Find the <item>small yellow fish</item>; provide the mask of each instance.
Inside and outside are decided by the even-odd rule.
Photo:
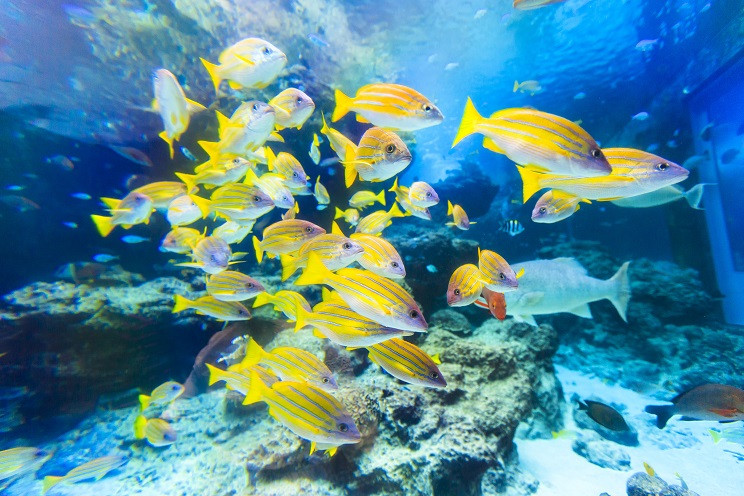
[[[463,208],[459,205],[454,205],[448,200],[448,208],[447,215],[453,215],[453,222],[447,222],[446,225],[450,226],[454,226],[462,230],[469,230],[470,225],[476,224],[476,222],[470,222],[468,217],[466,213]]]
[[[321,176],[318,176],[315,184],[314,195],[318,204],[317,209],[320,210],[324,209],[329,204],[331,200],[328,192],[325,186],[321,184],[319,180]]]
[[[299,188],[304,188],[309,177],[298,160],[292,154],[285,152],[281,152],[275,156],[272,150],[267,147],[266,152],[268,169],[284,177],[286,186],[290,188],[296,187]]]
[[[318,135],[314,133],[313,136],[313,140],[309,151],[309,155],[314,163],[317,165],[320,163],[321,155],[319,149],[319,142]]]
[[[308,221],[297,219],[289,219],[276,222],[265,228],[263,232],[263,238],[260,242],[256,236],[253,237],[253,244],[258,262],[262,262],[263,253],[266,252],[272,255],[278,255],[290,253],[298,250],[309,240],[315,237],[326,233],[326,230]]]
[[[269,304],[273,305],[275,311],[281,311],[288,319],[292,321],[296,320],[296,315],[295,310],[298,305],[310,312],[312,308],[303,295],[293,291],[282,290],[272,295],[265,292],[258,295],[254,301],[253,308]]]
[[[518,287],[517,275],[505,259],[495,252],[478,248],[478,267],[480,272],[483,277],[482,282],[489,290],[503,293],[516,290]]]
[[[324,363],[310,352],[295,347],[284,347],[276,348],[268,352],[263,350],[257,342],[251,338],[247,344],[245,356],[241,363],[242,368],[261,364],[269,368],[283,380],[295,380],[308,383],[328,391],[337,390],[338,386],[332,373]]]
[[[206,109],[203,105],[187,98],[181,86],[176,78],[170,71],[161,68],[155,71],[152,78],[154,95],[153,107],[160,115],[165,129],[158,135],[168,144],[171,160],[174,155],[173,143],[178,140],[188,127],[192,114]]]
[[[33,447],[17,447],[0,451],[0,481],[11,478],[19,477],[24,474],[35,472],[47,461],[51,458],[52,453]]]
[[[282,215],[282,220],[286,220],[295,219],[297,214],[299,213],[299,205],[295,200],[295,203],[293,207],[289,209],[283,214]]]
[[[336,234],[323,234],[309,240],[301,247],[296,256],[285,254],[279,256],[282,264],[282,281],[288,280],[297,270],[306,267],[309,254],[316,253],[329,270],[337,270],[346,267],[358,259],[364,250],[360,244],[344,236]]]
[[[139,395],[140,411],[143,411],[151,405],[161,405],[170,403],[174,401],[184,392],[184,388],[180,383],[172,381],[168,381],[155,388],[149,395]]]
[[[354,208],[350,208],[344,211],[337,207],[335,207],[335,214],[334,219],[342,218],[349,224],[353,226],[357,225],[360,218],[360,214],[358,210]]]
[[[253,278],[240,272],[227,270],[217,274],[211,275],[207,280],[206,285],[207,293],[220,301],[243,301],[254,297],[265,290],[264,286],[260,282]]]
[[[254,101],[243,102],[233,113],[229,119],[217,110],[219,142],[198,141],[198,143],[209,156],[211,161],[224,159],[231,156],[244,156],[261,148],[272,134],[275,123],[275,109],[264,102]]]
[[[646,462],[643,462],[643,465],[646,472],[649,476],[654,477],[656,476],[655,470]]]
[[[258,38],[246,38],[225,49],[219,56],[219,65],[213,64],[202,58],[200,59],[207,70],[213,82],[216,94],[219,90],[220,82],[228,79],[231,88],[238,89],[265,88],[275,79],[288,62],[285,54],[269,42]]]
[[[440,124],[444,117],[438,108],[428,99],[416,90],[399,84],[383,83],[376,83],[363,86],[357,90],[356,94],[352,99],[337,89],[335,93],[336,105],[332,117],[333,122],[337,121],[350,111],[357,112],[357,121],[371,123],[376,126],[403,131],[412,131]]]
[[[240,223],[246,220],[254,220],[267,213],[276,206],[270,196],[256,186],[250,186],[246,184],[238,183],[240,184],[229,184],[216,189],[211,196],[210,210],[230,220]]]
[[[431,357],[417,346],[400,338],[392,338],[366,348],[369,353],[370,360],[398,379],[411,384],[435,388],[444,388],[447,384],[436,364],[435,357]]]
[[[422,181],[418,181],[411,184],[408,193],[408,197],[411,203],[415,206],[423,208],[433,206],[439,203],[439,199],[438,195],[431,185]]]
[[[102,201],[109,207],[109,211],[112,215],[108,217],[96,215],[90,215],[100,235],[105,237],[109,235],[117,225],[121,225],[126,229],[134,225],[142,223],[148,224],[153,208],[153,203],[151,198],[141,193],[131,192],[121,200],[102,198]]]
[[[62,483],[71,484],[91,479],[99,480],[112,471],[122,466],[128,462],[128,458],[121,455],[111,455],[97,458],[76,467],[71,470],[64,476],[45,476],[42,483],[42,494],[46,493],[53,487]]]
[[[514,80],[513,91],[515,94],[518,90],[522,93],[529,92],[531,96],[533,96],[538,93],[542,91],[542,87],[538,81],[534,80],[528,80],[521,82]]]
[[[536,203],[531,215],[532,220],[537,223],[556,223],[569,217],[579,209],[581,202],[591,203],[591,201],[557,190],[549,190],[541,196]]]
[[[140,413],[135,420],[134,425],[134,435],[136,440],[146,439],[149,444],[155,447],[161,447],[173,444],[177,439],[177,433],[170,423],[163,419],[157,418],[148,419]]]
[[[286,209],[294,208],[295,200],[291,191],[285,184],[285,179],[282,175],[270,173],[266,173],[258,177],[253,170],[248,170],[245,179],[245,184],[258,187],[270,197],[276,207]]]
[[[401,257],[393,245],[382,237],[363,233],[351,233],[350,238],[361,245],[364,250],[358,261],[362,267],[380,276],[395,279],[400,279],[405,277],[406,271]]]
[[[281,379],[278,376],[269,370],[257,365],[246,367],[239,363],[232,365],[226,371],[207,363],[206,365],[210,373],[208,383],[211,386],[217,382],[224,381],[227,388],[238,392],[244,395],[248,394],[251,388],[250,376],[251,371],[255,371],[264,383],[269,386]]]
[[[478,267],[472,264],[466,264],[457,268],[453,273],[449,281],[446,298],[448,305],[453,307],[460,306],[466,306],[476,301],[481,294],[484,284],[483,282],[484,278]]]
[[[153,208],[158,209],[166,209],[172,200],[178,197],[194,192],[193,190],[188,190],[184,183],[177,181],[160,181],[144,185],[133,190],[129,193],[138,193],[147,196],[152,202]]]
[[[379,202],[382,206],[386,206],[385,191],[381,190],[378,194],[366,190],[362,190],[353,194],[349,201],[349,206],[358,209],[362,209],[374,204],[375,202]]]
[[[276,129],[290,128],[294,127],[300,129],[314,111],[315,105],[312,99],[306,94],[300,90],[295,88],[287,88],[280,93],[268,102],[276,110]]]
[[[238,302],[232,301],[222,301],[218,300],[212,296],[204,296],[192,301],[180,295],[175,295],[175,303],[171,313],[176,313],[190,309],[194,309],[198,314],[212,317],[220,321],[234,321],[247,320],[251,318],[251,314],[245,306]]]
[[[403,217],[410,215],[403,212],[399,209],[397,204],[394,204],[389,211],[379,210],[367,215],[360,219],[356,227],[356,232],[370,234],[379,234],[386,228],[392,224],[392,218]]]
[[[207,189],[211,189],[217,186],[221,186],[239,181],[246,173],[248,169],[252,167],[250,162],[241,157],[236,157],[226,160],[217,160],[218,166],[211,167],[202,170],[193,175],[177,172],[176,175],[186,186],[188,191],[196,190],[197,184],[203,184]]]
[[[396,175],[405,169],[411,162],[412,156],[408,148],[396,133],[378,127],[374,127],[367,130],[362,136],[355,152],[351,148],[347,149],[346,158],[343,162],[345,175],[345,182],[347,189],[353,184],[357,176],[363,181],[379,182],[384,181]]]
[[[554,439],[558,439],[571,438],[576,437],[576,432],[572,431],[568,429],[563,429],[560,431],[551,431],[552,438]]]
[[[255,223],[255,219],[248,219],[244,220],[239,220],[235,221],[231,220],[227,221],[213,230],[212,235],[213,236],[220,238],[229,244],[236,244],[242,242],[248,234],[250,234]]]
[[[176,226],[187,225],[207,217],[210,211],[210,201],[194,195],[185,195],[176,198],[170,203],[165,217],[172,226]]]
[[[233,254],[228,244],[221,238],[213,236],[208,236],[197,242],[192,251],[191,255],[193,262],[180,263],[177,265],[188,267],[198,268],[209,274],[217,274],[227,269],[232,264],[238,262],[231,262]]]

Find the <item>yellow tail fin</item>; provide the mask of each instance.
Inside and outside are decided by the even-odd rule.
[[[219,156],[220,152],[219,151],[219,142],[198,141],[197,143],[201,146],[204,151],[210,156],[210,160],[214,158]]]
[[[91,215],[91,219],[92,219],[99,233],[103,237],[107,237],[111,233],[115,226],[112,222],[112,217],[107,217],[96,215]]]
[[[398,188],[398,180],[397,175],[394,180],[394,182],[392,186],[388,191],[393,192],[397,192]]]
[[[722,438],[722,433],[718,432],[714,430],[710,429],[709,432],[713,440],[714,444],[717,444]]]
[[[333,112],[332,117],[332,122],[336,122],[349,112],[351,110],[351,106],[353,102],[353,99],[344,94],[341,90],[335,89],[335,96],[336,106]]]
[[[256,236],[253,236],[253,246],[256,254],[257,262],[261,263],[263,256],[263,250],[261,246],[261,243]]]
[[[517,166],[518,171],[521,177],[523,185],[523,204],[538,191],[543,188],[540,185],[540,180],[544,175],[534,171],[527,167]]]
[[[190,99],[186,98],[186,101],[188,105],[188,110],[190,114],[191,114],[206,110],[206,107],[200,103]]]
[[[146,410],[149,405],[151,401],[151,397],[147,395],[141,394],[139,396],[140,407],[140,411],[142,411]]]
[[[386,206],[385,191],[384,189],[379,192],[379,194],[375,196],[376,201],[378,201],[382,206]],[[396,176],[394,188],[395,187],[397,187],[397,178]],[[393,191],[392,188],[391,191]]]
[[[243,401],[243,405],[249,405],[263,400],[266,393],[269,388],[266,385],[255,370],[251,370],[250,375],[250,387]]]
[[[286,254],[282,254],[279,258],[282,265],[282,269],[281,280],[285,281],[291,277],[299,268],[298,257],[294,257],[290,255]]]
[[[115,210],[119,204],[120,204],[121,200],[114,198],[101,197],[100,199],[101,201],[107,208]]]
[[[158,136],[162,139],[168,144],[169,148],[169,150],[170,158],[173,159],[174,155],[174,151],[173,144],[174,140],[168,136],[165,130],[158,134]]]
[[[209,62],[203,58],[199,58],[205,67],[213,83],[215,89],[215,93],[218,93],[220,83],[222,79],[219,74],[219,66],[215,64]]]
[[[334,221],[332,224],[331,233],[340,235],[345,236],[338,224]]]
[[[264,292],[257,295],[255,299],[253,305],[253,309],[267,304],[272,304],[274,297],[268,293]]]
[[[310,313],[304,307],[298,303],[295,309],[295,326],[294,331],[296,332],[308,325],[308,318],[310,317]]]
[[[447,216],[449,216],[453,214],[453,204],[448,199],[447,206]]]
[[[405,217],[407,214],[400,210],[397,203],[394,203],[388,213],[391,219],[397,217]]]
[[[266,353],[264,351],[252,337],[247,344],[246,349],[245,356],[241,362],[241,367],[249,367],[255,365],[259,363]]]
[[[356,166],[353,162],[355,157],[355,153],[351,146],[347,146],[347,150],[346,155],[347,160],[341,162],[344,167],[344,174],[346,189],[352,186],[356,178],[357,174]],[[351,155],[351,161],[349,158]]]
[[[136,440],[144,439],[145,435],[145,429],[147,425],[147,418],[143,415],[139,414],[135,420],[134,425],[134,435]]]
[[[210,211],[211,201],[204,198],[199,197],[195,195],[190,195],[191,200],[197,205],[202,214],[202,219],[205,219],[209,215]]]
[[[325,113],[321,112],[322,122],[322,126],[320,130],[321,133],[326,135],[327,137],[330,130],[330,129],[325,119],[324,114]]]
[[[42,487],[42,494],[44,494],[53,487],[61,482],[65,478],[62,476],[47,476],[43,478]]]
[[[310,253],[308,259],[307,265],[302,275],[295,281],[295,285],[299,286],[317,284],[324,284],[324,282],[334,275],[322,262],[318,254],[316,253]]]
[[[208,384],[210,386],[222,380],[224,375],[224,371],[208,363],[205,363],[209,371],[209,375]]]
[[[339,208],[340,207],[335,207],[335,213],[334,220],[337,219],[344,217],[344,211]]]
[[[195,181],[196,175],[192,175],[184,173],[176,172],[175,174],[186,186],[187,192],[191,192],[197,188]]]
[[[269,171],[273,171],[274,169],[274,165],[276,158],[276,156],[272,150],[268,147],[264,147],[266,157],[267,161],[267,166]]]
[[[476,126],[483,121],[483,117],[478,112],[474,106],[472,100],[468,96],[466,103],[461,123],[456,136],[453,142],[452,147],[456,146],[461,140],[473,133],[476,132]]]
[[[180,295],[175,295],[174,300],[174,306],[171,313],[177,313],[191,308],[192,301]]]

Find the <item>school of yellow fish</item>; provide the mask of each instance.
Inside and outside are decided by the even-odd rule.
[[[309,329],[318,339],[327,339],[350,350],[365,347],[371,360],[394,377],[411,384],[442,389],[447,383],[436,365],[440,362],[404,338],[429,327],[414,297],[397,282],[407,274],[395,247],[381,235],[394,219],[410,216],[431,220],[429,208],[439,203],[439,195],[425,181],[401,186],[396,176],[412,162],[411,152],[396,131],[410,132],[442,123],[444,116],[428,98],[410,87],[389,83],[375,83],[360,87],[352,97],[336,89],[333,123],[353,111],[358,122],[371,124],[356,141],[329,126],[324,115],[320,131],[342,164],[347,189],[357,182],[381,182],[395,177],[393,204],[387,209],[385,191],[355,190],[346,209],[334,204],[336,219],[342,219],[356,231],[346,236],[334,221],[329,231],[301,218],[296,195],[314,195],[320,209],[334,203],[317,177],[312,192],[300,159],[285,151],[277,152],[266,143],[291,139],[292,128],[300,129],[316,109],[312,99],[297,88],[287,88],[268,102],[245,101],[228,116],[216,110],[219,140],[198,142],[210,158],[189,173],[176,173],[178,181],[161,181],[138,187],[121,199],[101,198],[110,215],[91,215],[100,234],[107,237],[115,228],[147,223],[155,210],[164,214],[172,228],[159,245],[161,250],[189,257],[179,264],[205,272],[207,293],[193,301],[176,295],[173,313],[190,310],[225,322],[252,318],[245,301],[254,298],[253,308],[270,304],[300,329]],[[536,222],[557,222],[573,214],[582,202],[617,200],[650,193],[685,179],[688,172],[681,166],[646,152],[624,148],[602,149],[584,129],[565,118],[528,108],[508,108],[483,118],[469,98],[453,146],[471,134],[483,134],[483,146],[514,161],[523,180],[524,202],[543,187],[550,190],[539,199],[532,216]],[[244,404],[265,402],[272,417],[311,444],[311,452],[324,449],[332,456],[340,445],[360,442],[361,436],[352,418],[334,392],[339,388],[332,373],[320,359],[303,349],[288,347],[264,350],[251,338],[242,361],[224,370],[208,363],[210,385],[220,382],[245,396]],[[202,59],[218,94],[223,81],[236,91],[267,87],[285,67],[288,57],[270,42],[249,37],[223,50],[215,64]],[[466,264],[454,271],[446,291],[449,306],[479,304],[494,311],[491,294],[516,290],[519,276],[497,252],[478,249],[478,265]],[[281,219],[268,226],[251,241],[257,261],[279,257],[284,281],[300,273],[294,285],[323,285],[322,300],[313,306],[298,292],[283,290],[271,295],[258,280],[230,268],[248,254],[231,249],[250,235],[258,219],[276,208],[283,209]],[[205,106],[188,99],[173,73],[160,68],[153,75],[154,106],[165,126],[160,136],[168,145],[171,157],[194,112],[206,111]],[[181,395],[184,386],[168,381],[140,399],[140,410],[133,425],[134,437],[159,448],[176,442],[177,434],[166,419],[144,415],[151,405],[168,405]],[[100,477],[127,462],[119,457],[104,457],[79,466],[66,475],[44,479],[44,493],[56,484]],[[29,447],[3,451],[2,470],[35,470],[49,456]],[[447,201],[448,224],[466,231],[472,223],[462,207]],[[221,219],[209,234],[187,226],[207,218]],[[309,148],[312,161],[319,164],[321,139],[316,132]],[[554,2],[514,1],[516,8],[528,9]],[[513,90],[537,91],[524,81]],[[377,203],[384,208],[362,215]]]

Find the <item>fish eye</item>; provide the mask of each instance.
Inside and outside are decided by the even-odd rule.
[[[437,372],[432,371],[430,374],[430,378],[433,379],[438,379],[439,375]]]
[[[300,96],[299,95],[296,99],[296,103],[298,103],[298,104],[303,102],[303,98]]]
[[[210,255],[210,258],[211,262],[216,263],[218,262],[217,257],[213,254],[214,255]]]
[[[663,171],[669,168],[670,165],[667,163],[658,163],[656,167],[659,171]]]
[[[255,285],[251,282],[248,282],[246,285],[247,288],[253,288],[254,286]]]
[[[240,163],[240,158],[234,158],[232,161],[233,164],[235,165],[239,165]]]
[[[347,432],[349,428],[347,424],[343,423],[340,423],[338,426],[338,430],[342,432]]]
[[[600,149],[592,149],[591,152],[592,157],[597,158],[601,158],[603,155]]]
[[[177,385],[173,385],[172,388],[173,391],[175,391],[179,389],[179,386]]]
[[[260,203],[261,199],[259,196],[254,196],[253,198],[254,202],[258,203],[259,201]]]
[[[426,195],[426,197],[430,197],[432,196],[430,192],[427,192]]]
[[[262,49],[263,53],[267,55],[271,53],[273,51],[267,46]]]
[[[350,244],[352,243],[346,242],[343,244],[343,248],[347,250],[350,249],[351,249],[352,245]]]
[[[293,172],[293,177],[297,178],[298,177],[298,173],[297,172]]]
[[[252,107],[254,111],[258,111],[259,109],[259,105],[258,103],[254,103],[253,107]]]
[[[454,294],[459,296],[461,293],[460,289],[455,289],[453,292]]]
[[[502,272],[503,273],[499,273],[499,279],[503,280],[507,278],[506,277],[504,273]]]
[[[419,315],[418,311],[414,310],[412,310],[407,314],[412,318],[416,319]]]
[[[397,262],[393,261],[392,263],[391,261],[391,266],[394,268],[398,268],[399,266],[399,264]]]
[[[330,382],[330,381],[327,377],[323,377],[322,380],[323,383],[326,384]]]
[[[423,107],[422,107],[425,112],[429,112],[433,109],[432,108],[430,105],[426,104],[424,104]]]
[[[538,212],[542,214],[548,213],[547,212],[547,208],[543,206],[539,208]]]
[[[393,153],[396,149],[395,145],[391,144],[390,144],[386,146],[385,150],[387,154]]]
[[[311,226],[307,226],[305,229],[305,230],[307,233],[311,233],[313,232],[313,228]]]

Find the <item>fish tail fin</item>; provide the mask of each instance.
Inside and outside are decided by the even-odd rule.
[[[273,296],[268,293],[264,292],[259,294],[258,294],[254,300],[253,307],[254,308],[256,308],[267,304],[271,304]]]
[[[137,416],[134,422],[134,433],[135,439],[139,440],[145,438],[145,430],[147,423],[147,418],[141,414]]]
[[[398,189],[398,180],[397,175],[394,180],[394,182],[392,186],[388,191],[396,193]]]
[[[383,188],[378,195],[375,196],[376,201],[378,201],[382,206],[386,206],[385,192],[384,188]],[[396,176],[395,182],[395,186],[397,186],[397,178]]]
[[[192,114],[202,111],[206,110],[206,107],[202,104],[193,100],[186,98],[189,113]]]
[[[108,217],[96,215],[91,215],[91,219],[92,219],[99,233],[103,237],[107,237],[111,233],[114,228],[114,225],[112,221],[112,217]]]
[[[357,170],[354,164],[348,161],[342,162],[344,169],[344,174],[346,189],[352,186],[356,178],[357,174]],[[349,153],[353,153],[349,146],[347,149],[347,158],[349,155]]]
[[[253,236],[253,246],[256,253],[257,263],[261,263],[263,256],[263,250],[261,246],[261,243],[256,236]]]
[[[206,219],[210,212],[211,201],[201,197],[194,195],[189,195],[191,199],[194,203],[199,209],[202,215],[202,219]]]
[[[699,206],[703,196],[705,183],[701,183],[694,186],[684,193],[685,199],[688,203],[693,209],[704,210]]]
[[[205,67],[213,83],[215,89],[215,93],[218,94],[220,84],[222,79],[219,74],[219,66],[208,61],[200,57],[201,62]]]
[[[470,97],[468,97],[466,103],[461,122],[456,136],[451,147],[455,146],[464,138],[476,132],[476,127],[483,119],[476,109]]]
[[[331,233],[340,235],[345,236],[341,229],[335,221],[332,223]]]
[[[245,356],[241,362],[242,367],[249,367],[258,364],[265,355],[266,354],[259,344],[252,338],[251,338],[246,346]]]
[[[263,382],[258,374],[254,369],[250,373],[250,387],[243,401],[243,405],[248,405],[256,403],[263,400],[268,389],[267,385]]]
[[[521,177],[523,185],[523,203],[524,203],[537,192],[541,189],[539,182],[541,174],[527,167],[521,166],[516,166]]]
[[[166,131],[165,130],[158,134],[158,136],[162,139],[168,144],[170,157],[172,160],[174,156],[174,150],[173,145],[174,139],[168,136]]]
[[[336,122],[349,112],[353,100],[342,92],[341,90],[337,89],[335,91],[335,98],[336,106],[333,112],[332,117],[332,122]]]
[[[210,160],[218,156],[219,154],[219,143],[215,142],[203,141],[203,140],[197,142],[208,155],[210,158]]]
[[[264,147],[266,157],[267,161],[267,166],[269,171],[273,171],[275,167],[276,156],[274,152],[268,147]]]
[[[513,86],[513,93],[516,93],[519,88],[519,82],[516,80],[515,79]]]
[[[178,313],[185,310],[191,308],[192,301],[180,295],[175,295],[174,300],[174,306],[171,313]]]
[[[44,494],[48,491],[53,487],[61,482],[65,478],[62,476],[45,476],[42,483],[42,494]]]
[[[627,322],[627,306],[631,295],[630,284],[628,274],[628,267],[630,262],[625,262],[610,280],[613,288],[613,294],[608,298],[624,321]]]
[[[175,174],[186,186],[188,192],[190,192],[197,188],[195,181],[196,175],[186,174],[187,173],[176,172]]]
[[[447,215],[449,216],[453,214],[453,204],[448,199],[447,206]]]
[[[709,432],[713,440],[714,444],[717,444],[722,438],[722,433],[711,429],[710,428]]]
[[[322,126],[320,130],[321,133],[326,135],[327,137],[330,130],[330,129],[325,119],[324,114],[325,113],[321,112],[322,122]]]
[[[305,270],[299,278],[295,281],[295,285],[299,286],[317,284],[322,284],[333,274],[322,262],[317,253],[310,253]]]
[[[344,215],[344,211],[340,209],[340,208],[336,206],[335,209],[334,221],[336,219],[342,218]]]
[[[391,218],[400,217],[405,217],[407,214],[400,210],[399,206],[398,208],[398,203],[394,203],[388,213],[389,214]]]
[[[296,332],[308,325],[308,320],[310,313],[301,305],[297,302],[295,309],[295,327],[294,331]]]
[[[655,415],[657,415],[657,427],[660,429],[664,428],[668,421],[674,414],[674,405],[649,405],[644,408],[645,412]]]
[[[209,373],[208,385],[210,386],[218,382],[223,380],[224,375],[224,371],[208,363],[206,363]]]
[[[291,277],[299,268],[299,257],[294,257],[290,255],[286,254],[282,254],[279,258],[282,265],[282,269],[281,280],[285,281]]]
[[[151,402],[151,396],[142,394],[140,394],[138,398],[140,403],[140,411],[143,411],[147,409]]]

